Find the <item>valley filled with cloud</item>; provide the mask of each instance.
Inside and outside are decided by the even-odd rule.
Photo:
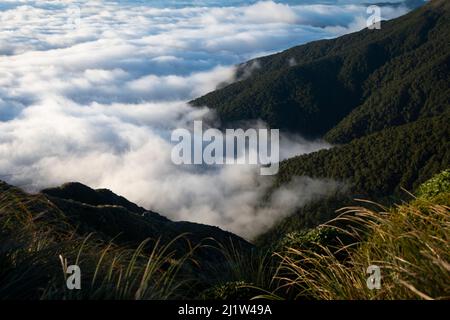
[[[338,182],[314,180],[303,176],[273,193],[268,205],[263,208],[259,205],[273,182],[274,177],[261,177],[258,167],[241,165],[207,169],[195,166],[177,166],[172,163],[170,135],[174,128],[191,128],[193,120],[203,118],[214,119],[214,114],[206,108],[192,108],[186,102],[214,90],[219,84],[235,81],[235,64],[317,39],[331,38],[366,27],[367,7],[358,1],[228,1],[225,7],[218,1],[19,1],[0,2],[0,179],[32,191],[70,181],[78,181],[95,188],[108,188],[147,208],[158,212],[174,220],[186,220],[214,225],[250,238],[254,236],[314,197],[320,197],[343,186]],[[307,141],[301,137],[283,134],[281,152],[283,158],[331,147],[322,141]],[[399,1],[391,1],[392,5],[383,5],[382,18],[389,19],[406,13],[409,9]]]

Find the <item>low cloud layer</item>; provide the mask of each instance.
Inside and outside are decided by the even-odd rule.
[[[196,5],[183,5],[183,1],[157,2],[118,1],[3,1],[0,5],[0,178],[33,191],[69,181],[79,181],[94,187],[106,187],[140,204],[177,220],[187,220],[216,225],[249,238],[271,226],[274,222],[311,199],[333,191],[337,186],[335,182],[299,178],[276,192],[267,206],[261,209],[260,204],[274,177],[261,177],[256,166],[227,166],[211,169],[173,165],[170,159],[171,150],[170,133],[175,128],[192,126],[192,120],[215,116],[207,109],[193,109],[185,102],[210,91],[220,84],[234,79],[234,64],[311,40],[333,37],[365,27],[366,7],[355,4],[334,5],[305,1],[296,6],[288,3],[230,1],[227,7],[220,7],[216,1],[201,1]],[[280,154],[284,158],[329,147],[326,143],[284,135]],[[405,6],[383,8],[384,19],[406,13]]]

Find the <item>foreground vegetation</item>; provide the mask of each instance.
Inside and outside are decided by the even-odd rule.
[[[351,231],[343,230],[359,240],[355,243],[328,248],[319,243],[315,249],[303,250],[293,247],[286,248],[286,254],[279,256],[282,260],[278,275],[283,284],[281,288],[287,288],[296,292],[296,298],[308,297],[315,299],[450,299],[450,256],[448,248],[450,241],[450,206],[450,194],[446,194],[446,199],[418,200],[384,211],[378,212],[362,207],[347,208],[345,213],[332,222],[344,221],[354,224]],[[381,289],[369,290],[367,284],[368,275],[364,271],[371,265],[379,266],[381,271]]]
[[[260,260],[263,266],[255,270],[264,270],[266,278],[270,275],[270,282],[261,277],[252,283],[247,282],[231,283],[218,287],[216,293],[221,298],[231,298],[247,293],[255,297],[273,299],[450,299],[450,170],[446,170],[420,186],[411,201],[387,208],[365,201],[360,201],[361,206],[343,208],[340,215],[335,219],[310,231],[287,233],[275,247],[265,248],[266,252],[272,252],[272,257]],[[377,265],[381,271],[381,288],[370,290],[367,284],[369,275],[366,271],[370,265]]]
[[[206,247],[211,248],[211,242],[199,243],[182,249],[176,242],[188,236],[183,235],[165,243],[149,239],[139,243],[119,244],[113,239],[106,241],[101,234],[84,234],[75,228],[60,209],[52,205],[44,195],[28,195],[15,188],[0,192],[0,296],[4,299],[248,299],[257,298],[282,299],[450,299],[450,254],[448,248],[450,241],[450,169],[421,185],[411,201],[386,209],[376,207],[373,203],[363,202],[364,206],[344,208],[337,218],[309,231],[289,233],[271,246],[244,250],[240,246],[217,243],[214,249],[223,258],[219,264],[202,258],[198,253]],[[82,271],[81,290],[67,290],[67,265],[78,264]],[[366,268],[374,264],[381,268],[381,289],[368,290]]]

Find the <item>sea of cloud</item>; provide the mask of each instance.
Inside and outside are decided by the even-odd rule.
[[[260,176],[258,167],[242,165],[210,169],[173,165],[170,158],[171,151],[170,134],[173,129],[192,126],[192,120],[215,116],[206,108],[194,109],[185,102],[213,90],[221,83],[234,80],[234,65],[245,60],[317,39],[330,38],[366,27],[366,5],[359,5],[357,1],[295,1],[229,1],[225,7],[217,1],[8,1],[0,2],[0,178],[33,191],[71,181],[79,181],[93,187],[106,187],[144,206],[176,220],[186,220],[216,225],[250,238],[313,198],[323,196],[339,187],[339,183],[300,177],[274,193],[267,206],[262,208],[260,204],[274,178]],[[282,135],[281,155],[285,158],[329,147],[325,142],[307,141],[299,137]],[[383,18],[391,18],[406,13],[408,8],[401,6],[383,6]]]

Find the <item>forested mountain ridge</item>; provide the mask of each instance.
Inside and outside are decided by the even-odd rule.
[[[403,190],[413,191],[423,182],[450,166],[449,124],[450,120],[450,32],[450,1],[434,0],[406,15],[390,21],[382,21],[381,30],[364,30],[334,39],[317,41],[296,47],[277,54],[252,60],[239,66],[236,77],[238,81],[191,102],[197,106],[205,105],[215,110],[225,126],[241,126],[243,120],[258,118],[266,121],[270,127],[296,132],[309,137],[320,137],[335,145],[330,149],[282,161],[277,179],[277,186],[287,183],[295,176],[309,176],[321,179],[333,179],[348,184],[346,192],[308,204],[259,237],[258,244],[271,244],[288,232],[308,229],[335,217],[337,209],[352,203],[352,198],[364,198],[388,203],[406,194]]]
[[[292,158],[281,163],[279,175],[277,176],[279,185],[288,181],[294,176],[300,176],[304,175],[321,178],[326,177],[349,182],[350,189],[353,193],[366,194],[374,198],[387,196],[401,193],[401,189],[414,190],[419,185],[436,173],[446,169],[450,163],[450,129],[447,115],[441,115],[431,118],[422,119],[415,122],[396,127],[392,127],[376,133],[354,140],[349,143],[313,153]]]
[[[449,168],[450,160],[450,135],[449,118],[446,114],[430,118],[425,118],[412,123],[386,129],[382,131],[354,140],[349,143],[326,150],[296,157],[283,161],[280,165],[280,171],[277,178],[277,186],[286,183],[296,176],[309,176],[321,179],[332,179],[346,183],[347,188],[327,199],[321,199],[298,209],[295,213],[280,221],[268,231],[258,237],[257,243],[261,245],[270,245],[288,233],[313,228],[336,217],[338,209],[355,204],[354,199],[368,199],[389,205],[403,198],[408,198],[407,192],[413,192],[425,181],[443,170]]]
[[[238,121],[258,118],[267,122],[270,127],[301,133],[306,136],[323,137],[333,143],[344,143],[390,126],[408,123],[423,117],[430,117],[448,111],[450,99],[449,83],[450,35],[450,5],[447,1],[435,0],[404,16],[390,21],[383,21],[381,30],[365,30],[330,40],[323,40],[292,48],[278,54],[249,61],[238,68],[237,78],[241,80],[190,102],[196,106],[205,105],[216,110],[221,120],[228,125]],[[244,77],[250,68],[251,74]]]

